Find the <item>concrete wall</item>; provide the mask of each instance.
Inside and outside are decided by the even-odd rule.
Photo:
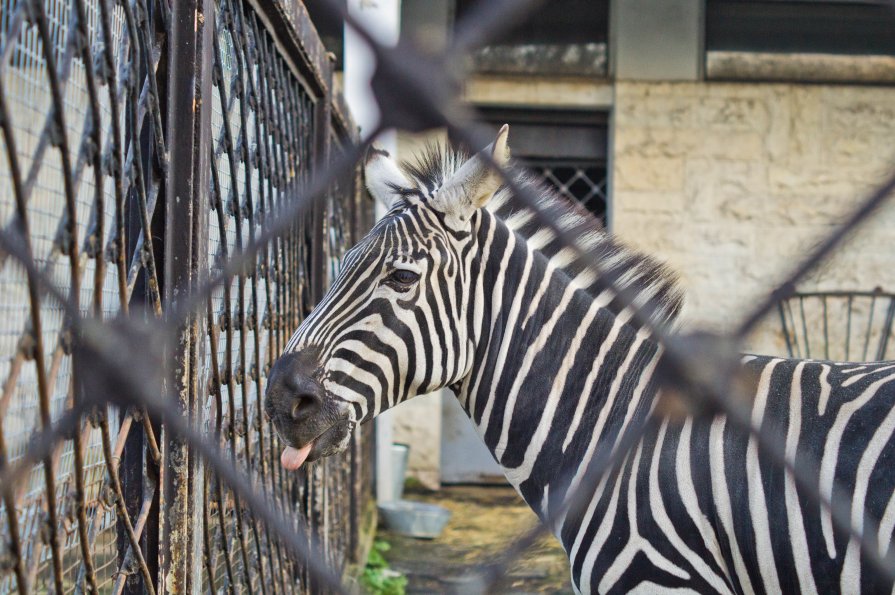
[[[625,241],[663,259],[680,273],[687,295],[684,318],[686,327],[701,326],[726,330],[831,230],[892,168],[895,158],[895,89],[878,87],[758,84],[616,82],[615,89],[611,201],[613,230]],[[827,263],[819,268],[799,289],[895,289],[895,201],[891,201]],[[770,319],[750,340],[746,348],[764,353],[784,353],[785,347],[777,318]]]

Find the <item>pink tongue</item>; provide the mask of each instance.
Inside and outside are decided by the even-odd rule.
[[[305,461],[310,453],[313,443],[313,441],[300,449],[286,446],[281,455],[281,464],[286,470],[293,471],[298,469]]]

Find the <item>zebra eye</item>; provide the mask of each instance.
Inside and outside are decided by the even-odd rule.
[[[404,269],[396,269],[389,274],[388,280],[396,284],[403,285],[409,285],[418,281],[420,276],[416,272]]]

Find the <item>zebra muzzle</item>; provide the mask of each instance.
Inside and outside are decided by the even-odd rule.
[[[317,350],[311,348],[285,354],[276,361],[269,376],[265,400],[265,410],[284,446],[280,461],[286,470],[296,470],[304,464],[343,451],[353,426],[345,406],[327,392],[316,378],[321,368],[317,356]]]

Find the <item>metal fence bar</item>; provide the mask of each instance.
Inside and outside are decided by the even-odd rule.
[[[201,275],[207,266],[208,218],[209,151],[205,149],[211,144],[211,112],[207,109],[193,109],[211,96],[215,8],[212,0],[179,0],[172,3],[168,76],[168,144],[170,148],[167,184],[165,191],[165,238],[164,301],[167,312],[183,295],[188,295],[197,276]],[[159,579],[168,591],[194,592],[200,589],[204,541],[200,540],[205,476],[204,470],[191,452],[190,444],[182,438],[165,433],[166,467],[163,490],[162,563]],[[206,384],[200,380],[197,364],[206,355],[201,330],[201,314],[178,323],[168,390],[177,397],[180,410],[196,424],[202,424],[201,389]]]

